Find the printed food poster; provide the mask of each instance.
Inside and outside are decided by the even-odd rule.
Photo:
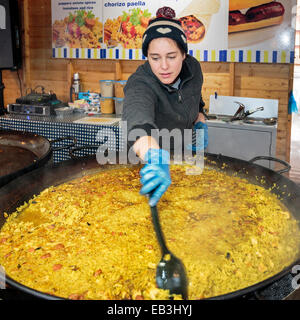
[[[104,43],[108,48],[119,47],[127,49],[141,49],[142,45],[142,37],[149,23],[149,20],[155,16],[156,11],[160,5],[160,1],[150,0],[152,1],[141,1],[135,2],[129,1],[117,2],[119,1],[111,2],[103,1],[103,10],[104,32]]]
[[[221,0],[194,0],[177,3],[180,1],[175,1],[178,7],[176,11],[177,12],[177,16],[180,20],[187,37],[190,50],[204,49],[208,50],[213,49],[223,49],[227,48],[228,36],[227,28],[223,27],[227,25],[228,17],[228,2]]]
[[[267,1],[261,0],[170,0],[118,1],[114,0],[80,1],[68,1],[52,0],[52,31],[53,57],[59,58],[116,59],[133,59],[140,60],[145,58],[142,54],[142,36],[148,25],[150,20],[156,16],[156,12],[160,7],[167,6],[174,9],[177,17],[181,22],[188,41],[189,53],[201,61],[249,62],[278,63],[294,63],[294,53],[296,9],[296,0]]]
[[[68,1],[52,0],[52,42],[54,48],[68,47],[69,48],[100,48],[103,41],[103,34],[102,11],[101,1]]]
[[[294,27],[292,25],[295,20],[296,8],[296,1],[291,0],[271,1],[257,1],[258,6],[251,8],[247,7],[247,1],[228,1],[231,5],[229,15],[229,29],[228,48],[251,48],[265,50],[277,50],[294,49]]]

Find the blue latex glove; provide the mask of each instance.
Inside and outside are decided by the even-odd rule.
[[[288,114],[296,113],[297,114],[298,112],[297,103],[294,97],[293,92],[291,92],[290,95],[288,105]]]
[[[200,122],[198,122],[194,125],[193,130],[193,137],[192,144],[189,144],[187,147],[188,150],[197,151],[199,151],[207,148],[208,144],[208,128],[206,123]]]
[[[139,194],[145,195],[153,192],[149,198],[149,205],[154,207],[170,185],[171,183],[170,170],[169,172],[170,157],[169,153],[165,150],[161,149],[149,149],[145,155],[145,161],[147,162],[140,172],[141,178],[142,187]]]

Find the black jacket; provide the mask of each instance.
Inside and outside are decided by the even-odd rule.
[[[187,55],[180,74],[181,82],[178,89],[171,87],[160,82],[152,71],[148,61],[137,69],[135,73],[130,76],[124,89],[125,96],[122,120],[127,122],[128,133],[133,129],[139,128],[145,130],[146,134],[151,136],[151,129],[167,129],[171,131],[176,128],[182,131],[185,129],[191,129],[198,115],[203,109],[204,104],[201,93],[203,81],[203,77],[200,64],[195,58]]]

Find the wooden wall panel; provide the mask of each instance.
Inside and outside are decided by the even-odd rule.
[[[38,85],[44,86],[46,91],[54,91],[59,99],[67,102],[69,98],[69,90],[74,72],[79,72],[84,91],[100,92],[99,80],[106,79],[126,80],[144,61],[86,60],[52,59],[51,39],[52,35],[51,26],[51,0],[19,0],[23,27],[22,31],[24,63],[20,73],[22,81],[22,91],[25,92],[26,88],[33,88]],[[207,109],[209,105],[209,97],[216,92],[220,95],[228,95],[274,99],[279,99],[279,114],[277,148],[277,156],[282,159],[289,160],[290,135],[290,118],[288,114],[288,99],[293,74],[291,66],[287,64],[266,64],[202,62],[201,64],[204,77],[203,96]],[[5,104],[14,102],[16,98],[20,96],[19,82],[17,72],[3,71],[5,89],[4,94]]]
[[[5,88],[4,91],[4,104],[6,105],[9,103],[15,102],[16,97],[22,96],[21,95],[21,85],[18,76],[17,72],[15,71],[3,70],[5,71],[2,71],[3,80]],[[21,78],[22,74],[19,70],[19,74]]]

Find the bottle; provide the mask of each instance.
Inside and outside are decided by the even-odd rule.
[[[79,73],[74,73],[73,77],[73,81],[72,85],[70,89],[70,101],[73,102],[74,100],[78,100],[78,96],[81,91],[81,86]]]

